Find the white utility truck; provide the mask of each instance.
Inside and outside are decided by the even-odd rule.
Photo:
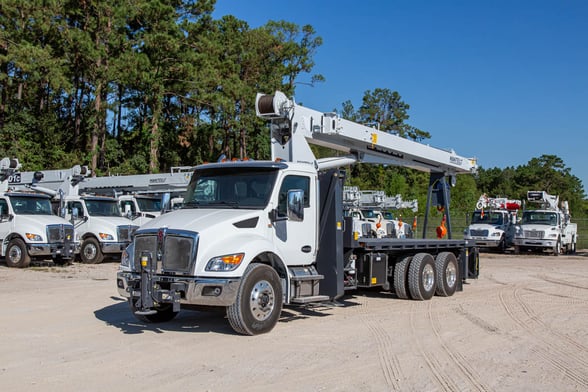
[[[37,192],[43,192],[53,197],[53,201],[57,206],[58,214],[73,224],[80,239],[80,250],[79,255],[82,262],[91,264],[100,263],[106,258],[119,259],[123,251],[130,243],[132,234],[139,226],[122,216],[117,199],[112,197],[81,194],[79,189],[81,183],[86,182],[90,173],[88,167],[77,165],[69,169],[61,170],[50,170],[20,173],[21,177],[19,181]]]
[[[145,322],[160,322],[172,320],[182,308],[224,307],[230,324],[238,334],[253,335],[270,331],[278,321],[283,305],[306,305],[319,302],[331,302],[354,290],[374,287],[393,292],[400,298],[428,301],[433,295],[450,296],[462,288],[463,280],[477,275],[477,249],[472,241],[451,239],[451,225],[446,240],[424,239],[427,219],[426,214],[422,239],[364,238],[352,230],[352,220],[343,216],[343,183],[346,172],[340,168],[358,162],[400,165],[431,172],[427,210],[433,205],[449,206],[449,179],[460,173],[472,173],[477,168],[475,160],[459,156],[454,152],[435,148],[343,119],[332,113],[324,113],[298,105],[279,91],[272,95],[257,94],[256,111],[260,117],[270,120],[272,161],[247,161],[203,164],[196,167],[185,195],[183,208],[160,216],[141,227],[123,257],[117,279],[118,294],[127,298],[134,316]],[[308,143],[318,144],[348,153],[343,157],[316,159]]]
[[[567,201],[563,201],[560,207],[559,196],[549,194],[544,191],[527,191],[527,197],[528,203],[523,212],[522,218],[516,230],[515,239],[515,252],[518,253],[526,251],[540,251],[547,250],[551,251],[557,256],[563,252],[568,253],[575,253],[577,240],[578,236],[577,231],[577,224],[570,222],[570,215],[569,206]],[[529,203],[538,203],[539,209],[527,209]]]
[[[18,267],[23,268],[29,266],[33,259],[52,259],[55,264],[65,264],[73,260],[79,244],[73,225],[52,213],[51,200],[47,195],[34,192],[15,184],[20,182],[20,175],[17,171],[20,167],[20,163],[15,159],[4,158],[0,162],[0,238],[2,245],[1,254],[5,259],[8,267]]]
[[[476,204],[476,210],[472,213],[470,225],[464,231],[464,238],[471,240],[475,240],[477,245],[480,249],[497,250],[503,252],[514,245],[515,230],[517,221],[517,213],[521,208],[522,204],[520,200],[514,200],[500,197],[489,197],[485,194],[482,194]]]

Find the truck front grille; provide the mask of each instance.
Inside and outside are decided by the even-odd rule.
[[[154,263],[156,272],[161,273],[190,273],[193,268],[193,264],[196,258],[197,247],[198,243],[198,234],[186,231],[178,231],[166,229],[150,229],[136,234],[134,241],[134,258],[135,270],[139,271],[141,269],[140,262],[141,256],[145,254],[149,255]]]
[[[489,235],[489,231],[486,229],[474,229],[470,230],[470,235],[473,236],[487,237]]]
[[[124,226],[119,226],[117,227],[117,231],[118,241],[121,242],[130,242],[134,233],[138,228],[138,226],[130,225],[122,225]]]
[[[544,237],[544,233],[543,231],[529,230],[525,230],[524,233],[525,237],[528,238],[541,239]]]
[[[54,225],[47,225],[47,237],[49,243],[54,243],[58,242],[62,243],[66,241],[69,242],[74,240],[74,229],[72,225],[60,224]]]

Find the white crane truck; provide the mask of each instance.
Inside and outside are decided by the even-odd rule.
[[[540,204],[538,209],[524,209],[521,221],[517,227],[514,241],[515,243],[515,253],[537,250],[540,251],[547,250],[552,251],[555,256],[559,255],[563,252],[568,253],[575,253],[578,235],[577,230],[577,224],[569,222],[571,217],[568,202],[563,200],[560,208],[559,196],[555,195],[551,195],[544,191],[527,191],[527,202]]]
[[[5,258],[7,266],[22,268],[29,266],[32,260],[52,259],[55,264],[65,264],[73,260],[79,247],[79,242],[73,225],[62,218],[52,213],[50,197],[44,194],[37,193],[18,185],[20,181],[20,164],[17,159],[4,158],[0,162],[0,227],[1,255]]]
[[[479,249],[497,250],[503,252],[514,245],[515,229],[517,222],[517,214],[522,205],[521,201],[500,197],[489,197],[485,194],[482,194],[476,204],[476,209],[472,214],[470,225],[464,231],[464,238],[471,240],[475,240]]]
[[[450,224],[447,240],[425,239],[426,216],[422,239],[364,238],[353,232],[351,218],[344,218],[342,201],[344,172],[341,168],[356,162],[395,164],[427,171],[431,174],[427,210],[433,205],[443,205],[448,212],[449,191],[446,179],[476,170],[475,160],[458,156],[455,152],[438,149],[342,119],[333,113],[324,113],[300,106],[280,92],[270,95],[257,94],[256,109],[258,116],[270,120],[272,143],[272,161],[248,161],[204,164],[196,167],[186,194],[183,208],[160,216],[139,228],[123,259],[117,277],[118,293],[127,298],[134,316],[145,322],[160,322],[172,320],[182,308],[224,307],[230,325],[239,334],[252,335],[269,332],[278,322],[283,305],[298,305],[334,301],[352,290],[375,287],[395,292],[397,297],[427,300],[435,294],[449,296],[462,289],[463,280],[477,275],[477,250],[472,241],[451,239]],[[349,154],[344,157],[316,159],[308,143],[323,145]]]
[[[49,170],[19,173],[19,182],[38,192],[42,192],[53,197],[53,202],[58,205],[57,211],[59,215],[72,223],[80,239],[80,247],[79,256],[82,262],[90,264],[100,263],[106,258],[119,259],[123,251],[130,243],[132,234],[139,227],[121,214],[117,199],[110,197],[81,194],[80,189],[80,184],[88,180],[90,170],[85,166],[76,165],[69,169],[57,170]]]

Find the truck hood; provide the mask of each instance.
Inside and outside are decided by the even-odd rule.
[[[168,227],[181,230],[186,230],[198,232],[219,224],[227,225],[242,221],[251,218],[260,216],[261,210],[221,209],[182,209],[164,214],[142,225],[140,229],[148,229],[164,227]]]
[[[31,227],[37,227],[50,225],[57,224],[67,224],[71,225],[71,223],[64,219],[60,217],[52,215],[23,215],[19,214],[14,218],[19,220],[21,223]]]
[[[92,216],[91,218],[93,226],[100,227],[113,227],[130,225],[133,226],[138,226],[137,224],[126,218],[122,217],[110,216],[112,217],[106,217]]]
[[[469,228],[472,229],[488,229],[486,230],[495,229],[502,229],[502,225],[498,225],[486,224],[476,223],[478,224],[473,224],[469,225]]]

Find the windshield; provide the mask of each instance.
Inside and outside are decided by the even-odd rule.
[[[51,204],[48,198],[33,197],[21,196],[10,196],[10,202],[15,213],[15,214],[28,215],[52,215]]]
[[[144,212],[160,212],[161,210],[161,199],[153,198],[142,198],[137,197],[136,200],[140,210]]]
[[[377,215],[374,210],[364,209],[361,210],[364,218],[367,219],[372,219],[377,218]]]
[[[395,219],[393,213],[391,212],[384,212],[383,215],[384,219],[389,220],[393,220]]]
[[[501,225],[504,223],[504,215],[500,213],[484,211],[475,211],[472,216],[472,224],[480,224]]]
[[[524,211],[522,219],[522,224],[531,224],[552,225],[557,225],[557,213],[553,212],[541,211],[534,211]]]
[[[256,168],[246,167],[240,168],[230,167],[204,170],[197,170],[192,177],[184,199],[184,208],[237,208],[264,209],[268,202],[277,176],[276,168]]]
[[[121,213],[118,205],[115,200],[106,200],[90,199],[86,199],[85,201],[89,216],[113,216],[120,217]]]

